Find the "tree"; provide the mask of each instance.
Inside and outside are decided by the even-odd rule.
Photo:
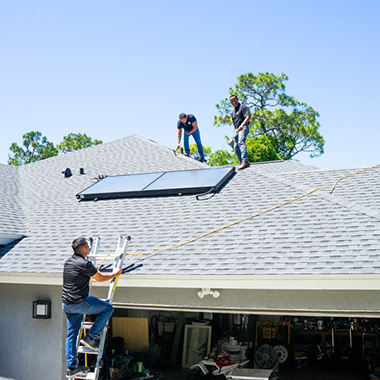
[[[41,132],[37,131],[33,131],[23,135],[23,147],[18,146],[16,143],[12,143],[10,149],[11,153],[9,155],[8,164],[18,166],[34,162],[51,157],[56,156],[58,152],[57,148],[55,148],[53,143],[49,142],[45,136],[42,136]]]
[[[76,133],[78,134],[72,133],[71,133],[66,136],[64,136],[63,141],[57,146],[58,150],[62,153],[66,153],[85,148],[95,145],[102,144],[102,140],[96,140],[92,141],[92,138],[87,136],[86,134]]]
[[[265,161],[268,153],[271,158],[273,148],[280,159],[290,159],[300,152],[309,152],[311,158],[323,154],[324,140],[319,131],[320,124],[317,120],[319,114],[311,107],[304,103],[298,101],[285,93],[285,82],[289,78],[284,74],[278,76],[268,73],[260,73],[256,76],[250,73],[238,77],[235,87],[229,89],[230,95],[234,94],[251,109],[251,120],[250,131],[247,141],[247,145],[251,145],[250,139],[260,137],[266,137],[259,142],[268,146],[267,154],[256,156],[261,161]],[[219,126],[232,124],[232,107],[230,100],[226,98],[216,105],[219,115],[214,117],[214,125]]]
[[[56,156],[60,153],[65,153],[95,145],[101,144],[102,140],[93,140],[85,134],[76,133],[78,134],[71,133],[64,137],[63,141],[55,147],[53,143],[48,141],[47,137],[43,136],[41,132],[37,131],[33,131],[23,135],[23,143],[21,147],[16,144],[18,143],[12,143],[10,149],[11,152],[8,156],[8,164],[18,166],[27,164],[45,159],[51,157]]]

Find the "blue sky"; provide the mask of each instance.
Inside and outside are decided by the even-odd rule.
[[[244,0],[236,2],[221,0],[185,1],[73,0],[0,0],[0,128],[0,163],[6,163],[11,142],[21,144],[24,133],[37,129],[56,145],[69,133],[83,133],[106,142],[136,133],[171,148],[176,146],[176,123],[180,112],[192,113],[197,117],[204,146],[228,149],[224,136],[232,133],[232,127],[215,128],[213,122],[217,103],[228,96],[228,89],[236,83],[236,76],[245,73],[271,72],[277,75],[287,73],[286,92],[320,112],[321,133],[325,139],[325,154],[318,158],[310,159],[307,154],[295,156],[302,162],[328,168],[363,167],[380,163],[379,146],[380,134],[378,110],[380,79],[380,0],[308,0]]]

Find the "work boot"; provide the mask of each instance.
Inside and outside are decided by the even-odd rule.
[[[89,371],[89,367],[83,366],[77,366],[77,367],[73,369],[69,368],[67,368],[66,373],[66,377],[74,377],[74,376],[79,374],[80,373],[87,373]]]
[[[185,153],[184,155],[185,157],[189,157],[189,154]]]
[[[248,160],[244,160],[241,164],[237,169],[237,170],[241,170],[249,167],[250,165],[249,161]]]
[[[203,163],[206,163],[208,161],[204,158],[201,158],[199,161]]]
[[[88,335],[86,335],[82,340],[81,338],[80,343],[87,347],[91,349],[96,350],[99,348],[99,340],[93,339]]]

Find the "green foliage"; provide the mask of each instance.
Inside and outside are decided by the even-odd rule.
[[[103,143],[99,140],[93,140],[85,134],[77,134],[71,133],[63,138],[63,140],[56,148],[53,143],[48,141],[47,137],[43,136],[41,132],[37,131],[33,131],[23,135],[23,143],[21,147],[14,143],[11,144],[8,162],[9,165],[19,166],[42,160],[51,157],[56,156],[60,153],[65,153]]]
[[[247,145],[248,158],[250,162],[255,162],[270,161],[281,160],[281,156],[277,153],[276,148],[270,138],[266,135],[262,135],[247,139],[246,145]]]
[[[229,89],[230,95],[235,95],[250,108],[251,116],[250,133],[246,141],[249,145],[252,138],[265,136],[269,138],[261,140],[261,144],[270,144],[269,150],[273,148],[282,159],[290,159],[300,152],[310,152],[310,156],[314,157],[323,154],[324,140],[319,131],[320,124],[317,120],[319,114],[311,107],[304,103],[298,101],[285,93],[285,82],[289,78],[284,74],[278,76],[268,73],[260,73],[256,76],[250,73],[237,77],[238,82],[235,87]],[[233,109],[228,97],[216,105],[219,115],[214,117],[214,125],[219,126],[232,124],[231,114]],[[263,157],[268,155],[269,151]]]
[[[33,131],[23,135],[23,147],[18,146],[16,143],[12,143],[10,149],[11,153],[9,155],[8,164],[11,165],[18,166],[34,162],[58,155],[57,147],[56,149],[53,143],[49,142],[45,136],[42,136],[41,132],[37,131]]]
[[[195,144],[189,144],[190,152],[190,157],[194,159],[201,157],[199,155],[197,144],[193,143]],[[204,154],[205,158],[207,159],[211,152],[211,149],[212,148],[203,146]],[[184,147],[183,150],[185,153]]]
[[[78,134],[72,133],[68,134],[70,135],[64,136],[63,141],[59,144],[57,146],[58,150],[63,153],[67,153],[70,152],[89,147],[95,145],[102,144],[102,140],[96,140],[92,141],[92,138],[87,136],[86,134],[76,133]]]
[[[238,160],[235,154],[230,152],[226,150],[217,150],[211,154],[208,159],[208,164],[212,166],[220,166],[233,164],[237,164]]]
[[[276,148],[273,145],[269,137],[265,135],[247,139],[246,145],[247,145],[248,158],[250,162],[257,162],[268,161],[281,160],[281,156],[276,152]],[[234,151],[218,150],[212,153],[211,153],[208,159],[208,164],[212,166],[217,166],[237,164],[239,163]]]

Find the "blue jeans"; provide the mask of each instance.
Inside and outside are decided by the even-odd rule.
[[[184,134],[184,142],[185,152],[188,154],[190,154],[189,142],[189,137],[192,135],[197,145],[199,154],[200,154],[201,159],[204,159],[204,153],[200,135],[199,128],[191,134]]]
[[[87,335],[93,339],[97,339],[99,335],[103,330],[112,314],[114,309],[112,305],[95,297],[88,296],[85,301],[79,304],[68,304],[62,303],[62,308],[66,314],[67,327],[66,348],[66,355],[67,367],[75,367],[78,365],[77,358],[77,338],[83,318],[83,314],[98,314],[96,320]]]
[[[235,129],[233,138],[234,140],[234,150],[240,163],[245,160],[249,161],[248,160],[248,156],[246,144],[246,140],[249,132],[249,125],[248,127],[247,125],[243,127],[242,131],[237,131],[239,130]]]

